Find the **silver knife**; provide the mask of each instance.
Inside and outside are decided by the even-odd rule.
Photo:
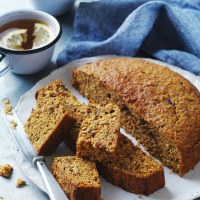
[[[38,155],[32,146],[24,130],[24,128],[21,122],[14,109],[11,110],[12,114],[7,113],[5,109],[9,107],[7,106],[13,106],[9,103],[10,104],[5,104],[6,99],[8,98],[3,98],[1,104],[1,109],[5,120],[10,132],[13,139],[18,149],[24,158],[25,159],[38,169],[44,181],[50,199],[53,200],[68,200],[67,196],[65,194],[60,186],[46,166],[44,157]]]

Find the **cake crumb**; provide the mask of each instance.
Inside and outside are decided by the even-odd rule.
[[[4,106],[7,106],[10,102],[11,101],[7,98],[8,99],[5,99],[3,103],[4,103]]]
[[[10,100],[9,99],[5,99],[3,103],[4,105],[4,109],[6,114],[9,115],[13,115],[13,111],[12,113],[13,108],[11,104],[10,106]]]
[[[17,179],[16,186],[17,187],[22,187],[26,185],[26,181],[22,179]]]
[[[0,176],[7,178],[10,178],[11,174],[12,174],[13,168],[11,165],[7,164],[3,165],[0,165]]]
[[[13,120],[10,121],[11,127],[15,129],[17,127],[17,123]]]
[[[4,199],[1,195],[0,198],[0,199]]]
[[[11,115],[12,117],[13,113],[12,111],[11,111],[7,113],[7,115]]]
[[[11,112],[13,108],[11,105],[7,105],[3,108],[5,109],[5,113],[7,114]]]

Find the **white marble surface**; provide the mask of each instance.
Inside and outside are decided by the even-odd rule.
[[[10,136],[7,128],[5,125],[2,114],[0,112],[0,164],[9,164],[13,166],[14,170],[11,179],[6,179],[0,176],[0,197],[2,197],[6,200],[48,200],[49,198],[45,195],[35,186],[34,186],[24,174],[20,167],[17,163],[12,153],[10,145]],[[40,73],[35,75],[26,76],[22,76],[16,75],[10,72],[0,78],[0,99],[7,95],[11,100],[15,107],[20,97],[36,83],[40,79],[48,74],[56,68],[55,61],[57,55],[70,37],[71,36],[73,15],[72,14],[68,14],[58,18],[62,26],[63,30],[63,34],[58,43],[53,57],[50,66]],[[0,0],[0,15],[9,11],[20,9],[34,8],[30,0]],[[18,177],[26,180],[27,184],[24,188],[16,188],[15,184]]]

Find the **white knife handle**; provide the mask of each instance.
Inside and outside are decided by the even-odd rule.
[[[40,157],[36,157],[33,161],[34,165],[36,165],[40,172],[42,176],[45,183],[46,187],[48,191],[49,196],[51,200],[68,200],[68,199],[66,195],[63,191],[62,189],[55,179],[50,171],[49,171],[44,162],[44,158],[42,156]]]

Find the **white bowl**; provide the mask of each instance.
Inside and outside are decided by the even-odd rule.
[[[27,19],[32,19],[36,20],[41,21],[47,24],[52,31],[53,35],[52,39],[49,43],[44,46],[35,49],[25,50],[15,50],[6,48],[1,46],[0,49],[0,61],[2,60],[3,64],[4,65],[0,67],[0,76],[2,75],[9,70],[10,70],[15,73],[20,74],[32,74],[37,72],[45,68],[49,63],[53,54],[56,42],[57,42],[61,35],[61,28],[58,22],[54,17],[49,14],[42,11],[34,10],[17,10],[19,11],[15,11],[7,13],[1,16],[0,17],[0,26],[4,25],[5,24],[14,20]]]

